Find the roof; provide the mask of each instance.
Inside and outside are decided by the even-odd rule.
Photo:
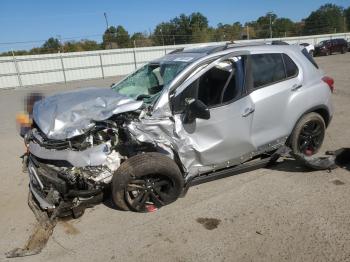
[[[253,42],[251,43],[231,43],[216,45],[209,45],[197,47],[183,48],[178,49],[156,60],[152,61],[153,63],[170,62],[184,62],[191,63],[204,57],[218,53],[219,54],[223,54],[228,53],[234,49],[238,51],[247,50],[247,51],[260,49],[258,50],[275,51],[277,50],[282,51],[288,49],[295,49],[295,45],[277,44],[262,42]]]

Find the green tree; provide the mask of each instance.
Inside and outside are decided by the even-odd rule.
[[[344,28],[344,31],[350,31],[350,5],[348,8],[344,10],[344,16],[346,24],[346,27],[348,28]]]
[[[272,29],[273,29],[273,36],[276,37],[284,37],[291,36],[295,34],[295,26],[294,22],[287,18],[276,18],[274,21]]]
[[[220,23],[218,24],[214,34],[214,41],[231,41],[241,39],[242,33],[242,25],[238,22],[236,22],[231,25],[229,24],[224,24]]]
[[[99,50],[101,49],[101,45],[96,42],[96,41],[85,39],[82,40],[78,43],[82,50],[87,51]]]
[[[123,48],[130,47],[130,38],[129,34],[122,25],[116,26],[118,27],[111,26],[104,32],[103,37],[103,44],[104,48],[108,49],[115,48]]]
[[[51,37],[42,45],[41,50],[42,53],[52,53],[60,51],[61,47],[61,45],[60,41],[56,38]]]
[[[105,31],[103,35],[103,40],[102,45],[103,45],[105,49],[110,49],[119,47],[117,45],[117,41],[116,34],[117,36],[117,31],[116,27],[112,26],[111,26],[106,30]]]
[[[264,16],[259,17],[256,21],[253,21],[246,23],[246,26],[250,26],[249,27],[254,33],[256,38],[269,38],[270,36],[270,25],[273,31],[274,25],[273,25],[277,17],[277,15],[273,13],[268,13]],[[250,38],[255,38],[252,36],[250,36]],[[271,20],[271,25],[270,23]]]
[[[315,34],[333,33],[340,32],[344,31],[343,8],[339,6],[332,4],[325,4],[317,10],[313,12],[305,19],[304,34],[308,35]]]
[[[134,45],[134,43],[136,47],[141,47],[152,46],[152,41],[146,34],[146,33],[137,32],[133,34],[130,39],[132,44]]]
[[[171,22],[164,22],[157,25],[154,31],[152,38],[155,45],[170,45],[175,44],[180,42],[176,42],[177,38],[175,35],[177,34],[175,26],[175,24]]]
[[[273,13],[268,13],[264,16],[262,16],[257,19],[256,24],[256,28],[255,28],[257,35],[258,38],[269,38],[270,36],[270,25],[273,30],[273,25],[275,20],[277,19],[277,15]],[[271,25],[270,23],[271,20]]]
[[[191,40],[189,40],[193,43],[208,42],[210,38],[208,34],[208,20],[205,16],[198,12],[197,13],[193,13],[189,16],[190,24],[190,28]]]
[[[209,38],[208,33],[208,20],[205,16],[198,12],[189,15],[181,14],[179,16],[172,19],[168,22],[163,22],[157,25],[155,29],[153,34],[153,38],[154,44],[159,45],[166,44],[164,45],[181,44],[208,41]]]
[[[124,27],[120,25],[116,28],[116,41],[117,43],[119,48],[126,48],[131,46],[130,41],[130,37],[128,31],[126,31]]]

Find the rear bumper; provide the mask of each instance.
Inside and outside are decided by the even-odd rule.
[[[315,55],[326,55],[328,51],[328,49],[320,48],[316,48],[314,52]]]

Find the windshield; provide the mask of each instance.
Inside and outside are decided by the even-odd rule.
[[[318,46],[322,46],[328,44],[329,40],[323,40],[325,41],[321,41],[318,45]]]
[[[189,63],[184,62],[166,61],[167,62],[155,63],[151,63],[144,66],[129,76],[121,82],[111,87],[113,90],[119,93],[130,97],[136,100],[142,100],[146,103],[153,103],[159,96],[164,87],[172,81]]]

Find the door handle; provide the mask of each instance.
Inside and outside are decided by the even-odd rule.
[[[242,113],[242,117],[246,117],[255,111],[255,109],[251,107],[249,108],[247,108],[245,109],[243,115]]]
[[[294,84],[291,89],[291,91],[296,91],[302,87],[302,84]]]

